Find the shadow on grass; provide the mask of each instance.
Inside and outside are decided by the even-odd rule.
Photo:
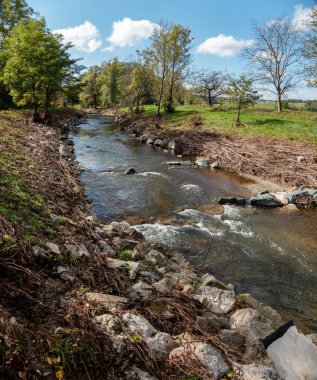
[[[282,126],[290,123],[290,121],[289,120],[277,119],[266,118],[266,119],[259,120],[259,119],[254,121],[253,123],[258,126],[267,125]]]

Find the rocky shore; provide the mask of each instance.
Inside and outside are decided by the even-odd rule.
[[[205,379],[280,379],[261,341],[284,322],[275,310],[262,304],[247,294],[236,294],[233,285],[223,283],[208,273],[203,275],[188,264],[181,255],[168,253],[163,246],[149,244],[144,237],[126,222],[114,222],[106,224],[94,219],[79,181],[79,170],[76,165],[72,142],[67,135],[84,114],[72,114],[57,116],[57,122],[51,127],[24,123],[24,135],[16,140],[22,154],[29,154],[33,161],[33,167],[24,167],[23,177],[32,189],[40,192],[44,200],[41,209],[48,217],[49,231],[43,231],[38,239],[25,246],[19,234],[12,246],[1,244],[0,269],[0,374],[7,379],[133,379],[137,380],[174,379],[182,380]],[[6,241],[19,231],[19,221],[9,221],[1,216],[1,231]],[[316,335],[311,335],[310,340],[316,343]],[[18,121],[11,119],[12,125]]]

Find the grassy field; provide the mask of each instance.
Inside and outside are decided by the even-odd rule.
[[[191,120],[193,115],[201,116],[203,123],[203,127],[217,132],[247,136],[285,137],[294,140],[308,141],[317,143],[317,113],[306,111],[299,108],[296,110],[286,110],[280,113],[270,109],[273,105],[272,103],[260,103],[253,109],[246,112],[241,115],[241,122],[244,124],[237,128],[233,126],[236,116],[234,111],[221,111],[217,108],[211,109],[206,106],[196,105],[177,106],[175,112],[164,116],[166,125],[172,129],[180,129],[184,130],[193,128],[193,124]],[[154,105],[146,105],[141,117],[154,117],[157,109]]]

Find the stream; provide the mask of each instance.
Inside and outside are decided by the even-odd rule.
[[[112,117],[89,118],[87,123],[79,125],[71,135],[74,142],[77,161],[82,169],[81,178],[86,194],[92,201],[92,210],[98,218],[109,223],[113,220],[126,220],[144,234],[149,241],[163,243],[169,250],[181,253],[195,265],[208,271],[226,283],[234,283],[237,293],[247,292],[263,302],[277,309],[286,320],[294,319],[297,325],[306,333],[317,332],[317,212],[308,210],[298,211],[291,211],[284,209],[257,209],[249,207],[224,206],[224,213],[220,215],[207,214],[204,206],[217,205],[217,199],[222,196],[251,197],[253,181],[238,175],[208,168],[195,168],[189,165],[169,166],[163,162],[181,160],[170,153],[138,142],[119,128]],[[136,175],[125,175],[125,170],[132,167],[136,170]]]

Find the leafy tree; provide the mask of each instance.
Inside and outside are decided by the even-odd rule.
[[[118,58],[114,58],[108,62],[104,63],[101,68],[101,72],[100,79],[102,83],[102,89],[101,87],[102,97],[102,104],[113,107],[118,104],[121,96],[121,91],[122,89],[120,85],[120,80],[122,79],[122,75],[124,71],[124,67],[123,63],[119,62]]]
[[[0,48],[2,47],[2,43],[4,39],[8,36],[11,30],[18,24],[21,19],[26,19],[31,17],[34,13],[33,9],[27,5],[26,0],[1,0],[0,3]]]
[[[40,118],[37,108],[41,105],[45,106],[46,116],[49,117],[48,108],[54,96],[62,89],[63,81],[70,74],[72,66],[76,63],[76,60],[72,60],[68,52],[70,45],[63,45],[61,36],[52,35],[46,27],[44,20],[23,20],[13,29],[8,37],[4,41],[4,52],[6,56],[6,61],[2,77],[4,83],[9,86],[11,95],[16,104],[21,105],[31,104],[34,108],[34,120],[39,122]]]
[[[145,96],[149,96],[152,92],[153,80],[152,82],[153,76],[150,67],[140,63],[137,63],[133,69],[131,77],[131,81],[129,87],[129,91],[131,94],[133,103],[136,107],[136,113],[140,112],[139,111],[139,106],[141,98]]]
[[[159,117],[162,115],[160,114],[162,103],[166,82],[168,71],[169,64],[170,60],[170,36],[171,26],[166,22],[161,22],[161,24],[155,27],[153,33],[151,37],[151,46],[147,49],[146,49],[141,53],[148,65],[149,64],[152,66],[156,76],[157,80],[157,116]]]
[[[190,35],[191,30],[178,24],[172,26],[169,32],[169,45],[168,43],[169,52],[168,56],[169,58],[167,68],[168,90],[167,98],[165,107],[167,112],[173,112],[173,98],[175,87],[182,81],[185,69],[189,65],[191,58],[190,49],[190,45],[193,39]]]
[[[3,40],[8,36],[10,32],[18,23],[21,19],[25,19],[29,18],[35,14],[32,8],[30,8],[24,0],[0,0],[0,72],[2,72],[5,64],[5,56],[2,52],[3,48]],[[12,106],[12,98],[9,93],[6,87],[3,83],[0,83],[0,107],[8,107]]]
[[[309,85],[313,87],[317,87],[317,6],[315,6],[312,11],[312,15],[310,25],[310,31],[308,37],[304,46],[304,55],[310,62],[306,69],[307,69],[307,74],[309,82]]]
[[[235,124],[237,126],[241,125],[240,118],[241,112],[252,106],[259,100],[260,96],[258,95],[258,91],[253,88],[253,79],[247,79],[243,74],[239,78],[235,78],[231,77],[228,81],[228,85],[226,93],[227,95],[227,99],[229,103],[237,112],[237,118]]]
[[[100,74],[101,70],[99,66],[96,65],[89,68],[87,72],[83,75],[82,80],[82,88],[81,92],[79,96],[81,104],[85,107],[93,106],[96,110],[100,103],[101,95],[101,88],[102,84],[100,78]]]
[[[299,83],[300,79],[300,72],[298,64],[302,57],[302,38],[301,33],[294,25],[291,20],[281,18],[262,24],[258,23],[254,23],[253,27],[254,31],[254,44],[250,47],[245,49],[243,56],[248,59],[252,72],[256,80],[265,86],[265,89],[275,94],[277,101],[277,108],[278,112],[282,112],[282,97]]]
[[[194,94],[208,103],[211,108],[216,98],[223,94],[225,90],[225,85],[227,78],[219,71],[215,71],[204,69],[201,70],[194,75],[193,83],[194,87],[193,85]]]

